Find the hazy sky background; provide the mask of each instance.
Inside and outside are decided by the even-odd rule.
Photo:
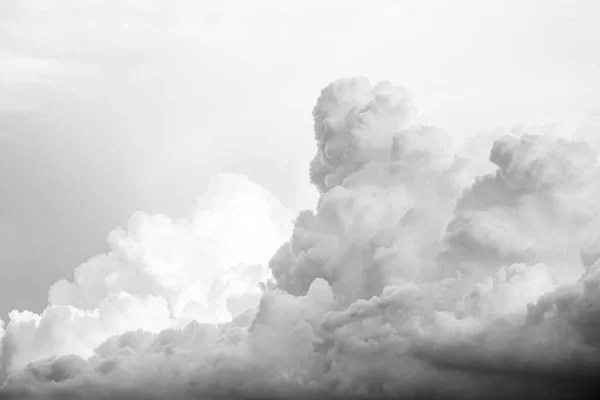
[[[0,317],[13,308],[41,311],[46,304],[47,288],[58,279],[71,277],[73,269],[93,255],[107,251],[105,236],[137,210],[180,217],[188,212],[214,172],[242,172],[271,191],[292,211],[314,207],[316,195],[307,179],[308,164],[315,151],[310,112],[321,89],[332,80],[346,76],[364,75],[374,82],[385,79],[408,88],[430,122],[449,130],[456,138],[501,125],[543,122],[596,123],[600,115],[600,31],[597,22],[600,6],[597,0],[559,1],[252,1],[4,0],[0,2]]]

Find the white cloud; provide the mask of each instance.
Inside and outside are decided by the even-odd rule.
[[[4,189],[0,217],[2,280],[1,306],[15,303],[36,310],[50,282],[68,276],[51,286],[44,312],[15,311],[1,330],[0,380],[10,377],[2,393],[34,397],[145,398],[216,396],[402,396],[507,397],[577,396],[576,388],[593,384],[599,361],[598,314],[597,125],[588,111],[597,106],[595,2],[501,2],[483,6],[477,2],[259,1],[179,1],[171,2],[108,1],[10,2],[0,3],[0,179]],[[323,89],[315,108],[315,136],[311,136],[310,108],[321,86],[339,76],[356,74],[408,84],[409,90],[361,78],[337,81]],[[108,234],[109,252],[92,257],[71,272],[81,259],[105,249],[92,243],[133,213],[127,225]],[[494,130],[465,141],[473,130],[502,124],[524,126]],[[293,210],[309,206],[290,227],[292,216],[277,199]],[[233,174],[212,175],[218,171],[242,172],[253,180]],[[572,142],[572,137],[586,139],[591,147]],[[317,154],[307,169],[316,136]],[[318,203],[310,186],[307,174],[319,192]]]
[[[82,394],[90,397],[193,398],[200,396],[402,396],[415,399],[421,396],[482,397],[493,391],[500,398],[519,396],[578,396],[577,390],[594,384],[600,362],[600,349],[596,331],[599,323],[597,242],[598,226],[593,200],[598,194],[596,155],[582,143],[540,135],[500,136],[488,153],[497,170],[463,186],[473,172],[462,157],[453,157],[450,138],[440,129],[412,124],[407,93],[386,83],[373,86],[363,78],[337,81],[323,90],[314,114],[320,172],[311,177],[322,193],[315,210],[301,212],[291,230],[291,217],[274,196],[241,175],[217,174],[188,219],[173,220],[163,215],[134,214],[126,229],[115,229],[109,236],[110,252],[93,258],[76,269],[73,282],[60,281],[50,289],[50,306],[40,315],[29,312],[12,312],[2,340],[2,372],[8,376],[5,393],[39,396]]]

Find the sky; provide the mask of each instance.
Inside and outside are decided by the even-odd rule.
[[[15,308],[39,310],[45,303],[45,288],[88,258],[106,248],[105,234],[114,227],[123,225],[134,211],[159,212],[174,217],[186,215],[214,172],[241,172],[274,193],[289,209],[296,211],[314,206],[316,194],[307,178],[307,162],[314,154],[311,114],[312,103],[324,85],[339,77],[364,76],[374,81],[389,80],[410,90],[424,117],[459,137],[500,126],[531,122],[576,123],[598,114],[600,90],[599,30],[594,17],[598,7],[595,1],[498,1],[204,1],[4,1],[0,5],[0,179],[3,190],[0,200],[0,315]]]
[[[600,35],[594,21],[595,1],[549,1],[544,3],[512,1],[460,2],[348,1],[319,2],[261,1],[144,2],[128,1],[85,2],[11,1],[2,2],[0,52],[0,116],[2,204],[0,309],[3,315],[14,308],[39,309],[45,302],[43,289],[105,246],[105,232],[122,223],[135,211],[160,212],[175,217],[185,215],[215,172],[241,172],[268,188],[288,207],[296,211],[313,205],[315,195],[306,178],[306,160],[312,158],[311,104],[323,85],[334,79],[347,76],[366,76],[374,81],[388,79],[414,92],[429,119],[458,135],[528,120],[558,122],[581,118],[598,108],[600,83],[598,46]]]
[[[600,4],[593,0],[510,1],[274,0],[139,1],[129,0],[8,0],[0,2],[0,317],[1,321],[0,383],[19,368],[42,357],[73,354],[76,359],[47,361],[52,369],[103,370],[116,351],[111,334],[127,341],[127,332],[163,356],[160,338],[174,326],[185,330],[173,342],[184,349],[197,328],[190,320],[218,323],[241,316],[249,303],[258,310],[248,341],[255,344],[247,366],[259,359],[289,359],[295,374],[319,358],[308,360],[280,338],[296,335],[273,327],[323,317],[315,334],[348,344],[374,327],[347,322],[390,304],[422,310],[410,280],[426,286],[426,298],[437,298],[439,286],[450,285],[448,304],[458,304],[451,315],[436,307],[435,324],[425,326],[410,355],[442,369],[460,348],[475,357],[452,370],[476,371],[503,343],[527,343],[535,316],[570,291],[584,269],[590,278],[597,251],[591,248],[598,227],[595,204],[600,125]],[[506,131],[585,139],[590,147],[538,139],[498,138]],[[495,317],[519,311],[530,319],[512,330],[496,330]],[[478,331],[491,336],[484,349],[461,348],[456,337]],[[360,370],[349,360],[366,348],[350,346],[358,353],[332,356],[339,363],[327,377]],[[521,361],[518,347],[513,347],[508,366],[493,366],[501,377]],[[449,340],[441,345],[445,352],[428,354],[432,331]],[[473,287],[484,300],[476,307],[457,299]],[[528,354],[532,377],[546,352]],[[449,270],[466,277],[455,285],[439,279]],[[382,277],[364,277],[358,273],[376,264]],[[451,154],[458,149],[470,157],[467,168]],[[582,338],[597,347],[594,337],[578,324]],[[576,268],[583,247],[592,260]],[[267,274],[272,273],[274,291],[267,290]],[[137,376],[148,378],[157,372],[143,369]],[[581,288],[581,296],[598,296]],[[379,243],[372,254],[363,249]],[[416,129],[414,123],[436,126]]]

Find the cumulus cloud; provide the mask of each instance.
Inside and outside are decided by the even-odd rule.
[[[156,333],[173,326],[183,326],[191,320],[215,323],[226,321],[256,306],[264,289],[259,285],[271,275],[264,265],[280,242],[289,234],[292,217],[272,195],[244,176],[220,173],[212,178],[206,195],[199,199],[197,207],[188,219],[174,221],[163,215],[134,214],[125,229],[118,228],[108,235],[109,252],[92,258],[75,269],[73,280],[60,280],[49,289],[49,305],[41,315],[26,311],[10,313],[3,350],[11,353],[10,359],[5,359],[4,368],[10,370],[42,357],[73,354],[89,358],[94,349],[110,336],[138,329]]]
[[[547,135],[532,127],[499,131],[466,145],[454,143],[450,135],[437,127],[414,124],[415,108],[405,90],[386,82],[373,85],[363,77],[337,81],[324,88],[313,111],[317,150],[308,174],[321,195],[314,210],[302,211],[294,220],[274,197],[243,176],[217,174],[189,218],[175,221],[163,215],[134,214],[125,229],[117,229],[108,236],[109,252],[92,258],[77,268],[72,279],[59,281],[49,289],[49,305],[42,314],[13,311],[3,333],[0,370],[6,396],[41,398],[298,398],[303,397],[490,398],[575,398],[586,394],[600,377],[600,269],[597,153],[584,141]]]

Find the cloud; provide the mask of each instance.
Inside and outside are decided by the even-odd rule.
[[[110,336],[137,329],[159,332],[172,326],[184,325],[191,320],[217,322],[230,319],[257,305],[263,290],[260,286],[270,275],[264,265],[278,245],[289,233],[291,217],[274,197],[246,177],[232,174],[218,174],[211,179],[206,196],[199,198],[197,207],[189,218],[175,221],[163,215],[150,216],[140,212],[132,216],[126,229],[117,228],[108,236],[109,252],[92,258],[75,269],[73,281],[61,280],[49,289],[49,307],[40,315],[26,311],[12,311],[6,331],[5,351],[10,351],[11,356],[3,365],[7,369],[20,367],[33,360],[48,356],[75,354],[88,358],[94,349]]]
[[[313,112],[317,153],[310,165],[310,179],[321,194],[314,210],[302,211],[294,221],[273,195],[241,175],[217,174],[189,217],[175,221],[163,215],[134,214],[125,229],[116,229],[107,237],[110,250],[77,267],[72,280],[61,280],[49,289],[49,305],[41,315],[25,311],[11,313],[2,341],[3,395],[42,398],[266,398],[337,397],[416,398],[578,398],[594,387],[600,377],[600,283],[597,156],[587,143],[543,134],[536,128],[521,127],[461,148],[440,128],[412,123],[415,111],[406,91],[387,82],[374,85],[362,77],[336,81],[322,91]],[[480,159],[490,160],[483,168]]]
[[[571,281],[583,273],[582,268],[573,266],[579,264],[579,249],[589,244],[598,228],[597,209],[598,184],[597,156],[585,142],[524,133],[520,136],[506,135],[496,140],[492,147],[489,160],[498,167],[495,172],[477,178],[456,203],[455,216],[447,228],[446,247],[439,260],[447,264],[450,269],[458,267],[472,271],[483,270],[487,267],[494,269],[511,262],[547,263],[562,282]]]
[[[453,156],[450,150],[452,143],[447,133],[430,126],[407,126],[415,110],[404,89],[394,87],[386,82],[373,86],[364,78],[337,81],[324,89],[313,111],[318,152],[311,164],[311,181],[323,192],[315,213],[308,211],[299,215],[290,242],[283,245],[271,261],[270,266],[280,287],[295,294],[305,293],[314,278],[325,278],[336,292],[349,300],[371,296],[381,291],[384,283],[394,279],[409,279],[425,272],[417,263],[427,261],[425,254],[435,247],[443,232],[444,219],[450,215],[453,199],[461,193],[454,183],[460,171],[460,164]],[[428,232],[416,228],[415,223],[428,228]]]

